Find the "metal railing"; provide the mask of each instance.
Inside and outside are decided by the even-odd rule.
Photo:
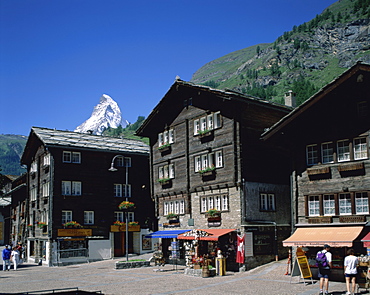
[[[58,250],[58,255],[59,259],[74,258],[87,258],[88,256],[88,249],[84,248],[79,248],[81,249],[74,249]]]

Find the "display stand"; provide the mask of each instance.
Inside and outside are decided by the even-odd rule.
[[[366,289],[367,292],[369,288],[370,290],[370,270],[367,263],[362,263],[360,262],[358,269],[357,289],[357,293],[360,293],[360,288]]]

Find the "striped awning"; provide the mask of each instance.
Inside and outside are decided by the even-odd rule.
[[[323,247],[324,244],[328,244],[332,247],[352,247],[353,241],[357,239],[363,229],[363,226],[356,226],[336,227],[317,227],[297,228],[295,232],[287,239],[283,241],[283,246],[304,246]]]
[[[197,230],[192,230],[192,232],[185,233],[178,236],[179,241],[180,240],[195,240],[216,241],[222,236],[227,234],[236,230],[237,229],[201,229]]]

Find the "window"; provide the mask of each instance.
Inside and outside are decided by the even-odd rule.
[[[195,172],[200,172],[198,171],[204,170],[208,168],[219,168],[223,167],[223,156],[222,151],[215,151],[217,152],[200,155],[194,158],[194,164]]]
[[[170,201],[164,202],[164,216],[168,215],[169,213],[180,214],[184,214],[185,212],[185,201],[183,200],[176,200],[174,201]]]
[[[199,118],[194,120],[194,135],[198,135],[201,131],[213,130],[221,127],[221,116],[220,112],[216,112]]]
[[[131,185],[129,184],[114,184],[114,197],[131,197]]]
[[[309,196],[308,199],[308,212],[309,216],[319,216],[319,211],[320,205],[319,200],[319,196]]]
[[[202,213],[204,213],[211,209],[216,209],[220,211],[227,211],[229,210],[228,197],[227,195],[219,195],[215,196],[201,197],[201,207],[200,209]]]
[[[367,154],[367,147],[366,138],[362,137],[364,138],[358,138],[354,139],[354,159],[356,160],[361,159],[365,159],[368,157]]]
[[[362,101],[357,103],[357,110],[359,118],[366,118],[368,115],[368,110],[367,101]]]
[[[359,192],[355,194],[355,206],[356,214],[368,214],[369,212],[368,193],[366,192]]]
[[[82,183],[78,181],[62,181],[62,195],[82,195]]]
[[[37,171],[37,162],[35,161],[33,162],[32,163],[30,169],[30,173],[33,174],[31,173],[36,173]]]
[[[338,152],[337,150],[338,158],[338,162],[349,161],[350,159],[350,148],[349,144],[350,144],[349,140],[343,140],[337,142],[337,146]]]
[[[48,197],[50,194],[50,182],[47,182],[43,184],[42,187],[42,197]]]
[[[32,201],[36,201],[37,199],[37,188],[32,188],[30,191],[30,200]]]
[[[79,152],[77,152],[63,151],[63,163],[81,163],[81,153]]]
[[[260,196],[260,210],[263,211],[275,211],[275,196],[276,195],[272,194],[261,193]]]
[[[62,224],[64,224],[64,223],[72,221],[72,211],[68,211],[64,210],[62,212]]]
[[[159,179],[171,179],[175,178],[175,175],[174,164],[170,164],[168,165],[160,166],[158,172]]]
[[[128,215],[128,222],[132,222],[135,221],[134,214],[134,212],[126,212]]]
[[[335,202],[334,195],[324,195],[323,198],[323,207],[324,215],[328,215],[329,216],[335,215]]]
[[[90,225],[94,224],[94,211],[84,211],[84,224],[86,225]]]
[[[119,211],[115,211],[114,213],[114,217],[115,221],[125,222],[124,216],[124,212]]]
[[[318,163],[318,154],[317,145],[310,145],[306,147],[307,153],[307,165],[314,165]]]
[[[342,215],[348,215],[352,213],[351,208],[351,197],[349,193],[345,193],[347,194],[339,194],[339,214]]]
[[[43,166],[49,166],[50,164],[50,155],[51,154],[47,153],[45,154],[44,154],[42,158],[42,162]]]
[[[323,143],[322,146],[322,163],[332,163],[334,162],[333,153],[333,143],[331,142],[327,143]]]
[[[174,143],[174,130],[172,129],[170,129],[168,130],[158,134],[158,146],[160,147],[167,144],[170,144]]]

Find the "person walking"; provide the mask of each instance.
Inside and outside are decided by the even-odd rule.
[[[316,258],[318,269],[318,276],[320,280],[320,294],[324,294],[324,288],[325,290],[325,294],[329,294],[328,290],[329,288],[329,279],[331,271],[332,263],[332,254],[328,251],[330,250],[330,246],[326,244],[325,244],[322,250],[318,252]]]
[[[11,253],[11,257],[13,262],[14,268],[14,270],[17,270],[18,264],[19,266],[20,254],[17,248],[18,247],[13,247],[13,249]]]
[[[9,272],[11,265],[10,259],[11,257],[11,253],[10,246],[6,245],[2,252],[3,266],[3,271],[8,270]],[[8,268],[6,267],[8,264]]]
[[[355,293],[356,283],[356,279],[358,262],[358,258],[354,255],[355,253],[353,249],[352,248],[347,251],[347,255],[344,260],[344,269],[346,284],[347,291],[346,295],[350,295]]]

